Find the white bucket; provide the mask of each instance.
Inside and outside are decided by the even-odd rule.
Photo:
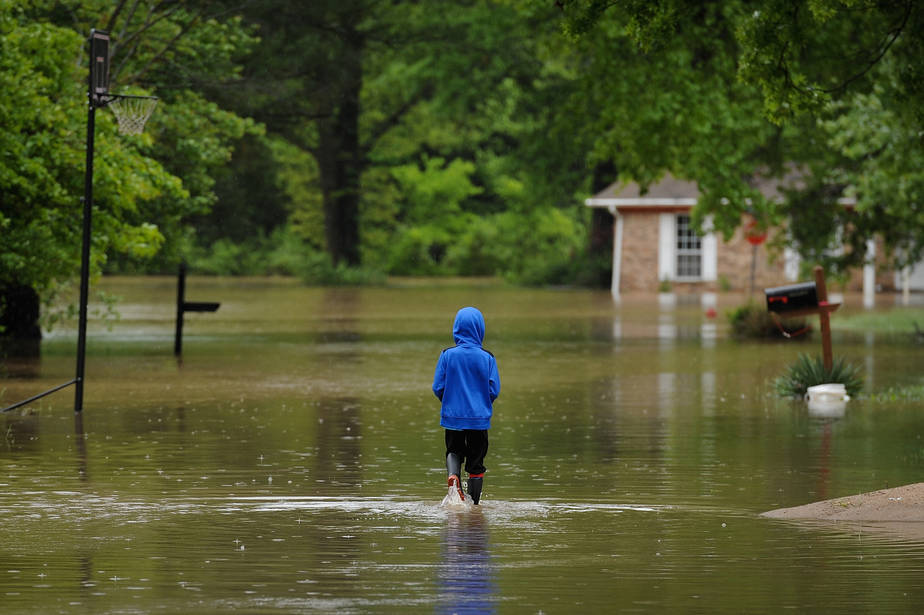
[[[846,401],[850,399],[846,392],[845,385],[838,383],[829,383],[808,387],[806,395],[806,399],[811,402],[817,402],[826,403],[840,401]]]
[[[846,394],[845,385],[837,383],[830,383],[808,387],[806,397],[810,414],[821,417],[841,417],[845,414],[846,402],[851,398]]]

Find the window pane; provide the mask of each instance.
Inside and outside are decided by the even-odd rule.
[[[702,245],[701,238],[692,227],[689,215],[682,214],[677,216],[676,224],[677,232],[676,242],[677,252],[677,277],[682,278],[701,278],[701,265]]]
[[[699,254],[679,254],[677,268],[678,277],[701,277],[701,259]]]

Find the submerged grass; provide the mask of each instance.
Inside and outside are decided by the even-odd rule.
[[[924,335],[924,308],[897,307],[885,312],[865,312],[843,317],[832,319],[832,327],[837,329],[857,331],[869,331],[891,333],[907,333],[911,335]]]
[[[877,401],[924,401],[924,384],[913,385],[898,387],[891,387],[885,390],[872,395],[871,398]]]
[[[782,396],[789,397],[801,397],[805,395],[809,387],[827,383],[844,383],[847,394],[852,397],[857,395],[863,388],[863,382],[859,367],[848,362],[842,357],[835,357],[833,361],[831,371],[824,368],[822,357],[811,357],[805,354],[800,354],[796,362],[790,366],[785,374],[777,379],[774,384],[777,392]]]

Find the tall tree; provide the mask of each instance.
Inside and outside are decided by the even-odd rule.
[[[620,115],[620,135],[604,132],[600,140],[602,155],[616,161],[625,174],[644,183],[663,169],[679,172],[699,181],[703,196],[695,213],[713,213],[719,227],[729,234],[739,222],[741,212],[750,207],[771,222],[792,219],[790,242],[808,255],[844,268],[863,261],[865,240],[880,234],[905,263],[920,258],[924,243],[921,204],[924,194],[914,134],[920,135],[924,122],[920,104],[924,70],[924,6],[911,0],[869,3],[846,0],[763,0],[756,2],[702,2],[689,0],[613,3],[590,0],[561,0],[566,28],[577,41],[578,54],[595,47],[598,55],[618,55],[620,67],[607,74],[605,86],[630,87],[644,103],[636,114],[625,107],[623,95],[598,100],[605,114]],[[749,183],[757,172],[779,176],[792,169],[784,163],[794,163],[802,175],[802,190],[792,191],[785,203],[764,202]],[[828,250],[835,235],[855,248],[838,253]],[[836,204],[842,196],[855,196],[858,204],[853,210]],[[638,125],[648,128],[647,143],[638,140]],[[661,61],[671,57],[681,60],[672,66]],[[645,122],[662,113],[663,121]],[[594,83],[591,92],[604,90]]]
[[[228,158],[230,141],[253,126],[184,89],[183,67],[206,66],[209,73],[220,63],[233,64],[234,41],[249,41],[249,34],[234,19],[205,19],[204,6],[218,7],[218,3],[94,2],[52,3],[0,0],[0,106],[3,118],[0,130],[0,215],[0,287],[31,292],[9,292],[0,302],[4,325],[13,332],[19,329],[16,314],[35,314],[37,310],[16,308],[18,298],[50,300],[56,288],[73,277],[79,264],[80,220],[86,117],[86,35],[93,26],[113,29],[113,89],[128,86],[155,88],[163,100],[146,133],[139,137],[116,137],[114,123],[107,113],[97,113],[92,266],[96,273],[114,252],[147,258],[157,251],[185,215],[209,206],[214,199],[209,173]],[[31,322],[22,329],[33,334],[36,329]]]
[[[360,177],[365,164],[364,146],[360,141],[360,99],[364,80],[364,61],[370,46],[385,45],[392,35],[397,36],[398,25],[389,14],[387,4],[360,0],[322,1],[305,4],[278,2],[255,3],[248,8],[248,17],[260,26],[261,43],[248,63],[245,95],[225,93],[229,103],[264,122],[271,131],[284,135],[304,150],[312,152],[318,164],[324,208],[327,247],[335,263],[359,264],[359,195]]]
[[[388,2],[376,0],[324,0],[300,6],[278,1],[253,5],[249,14],[260,26],[262,44],[248,64],[247,94],[235,100],[242,113],[250,114],[312,155],[317,161],[319,190],[323,196],[327,248],[334,262],[355,265],[362,261],[363,189],[373,179],[381,189],[381,178],[371,178],[370,171],[410,163],[426,169],[426,159],[442,158],[449,165],[457,156],[473,162],[493,140],[494,151],[500,145],[509,153],[513,148],[502,140],[514,137],[497,123],[491,128],[486,113],[501,111],[509,118],[510,105],[491,105],[507,96],[520,100],[543,69],[529,40],[529,24],[507,3],[478,0],[462,3],[446,3],[435,0]],[[488,205],[489,191],[475,190],[467,202]],[[555,26],[546,13],[545,26]],[[476,174],[472,181],[485,181]]]

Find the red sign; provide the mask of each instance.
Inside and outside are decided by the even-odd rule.
[[[744,227],[744,231],[745,237],[750,244],[754,246],[761,245],[767,238],[768,232],[764,229],[758,229],[756,220],[752,218]]]

